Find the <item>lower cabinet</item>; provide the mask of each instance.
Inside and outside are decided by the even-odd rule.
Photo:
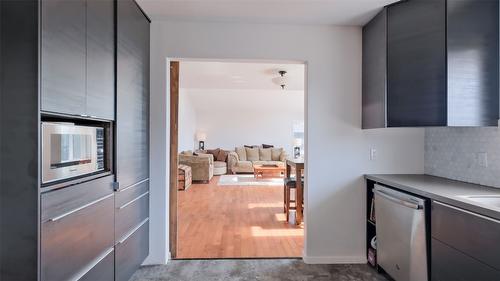
[[[79,281],[107,281],[114,280],[114,249],[112,248],[101,257],[98,258],[98,263],[83,276]]]
[[[112,177],[110,177],[42,194],[41,199],[42,210],[41,233],[41,281],[55,281],[78,280],[87,276],[99,275],[101,279],[91,279],[95,280],[113,280],[109,270],[103,268],[110,263],[110,257],[114,244],[114,194],[111,187]],[[85,195],[74,197],[82,188],[87,190]],[[107,191],[95,198],[95,194]]]
[[[500,262],[498,258],[498,253],[500,249],[498,242],[500,235],[500,221],[453,206],[433,200],[431,214],[431,237],[432,235],[431,248],[432,253],[431,260],[431,273],[433,281],[485,281],[500,280]]]
[[[149,253],[149,219],[147,219],[133,229],[115,245],[115,280],[120,281],[127,281],[140,266]]]
[[[432,281],[487,281],[500,280],[500,271],[498,271],[492,267],[480,262],[477,260],[453,248],[438,240],[433,238],[431,242],[432,264],[431,271]]]
[[[115,248],[116,264],[116,281],[127,281],[142,263],[149,253],[149,180],[145,180],[127,188],[117,191],[115,197],[115,238],[116,244]]]

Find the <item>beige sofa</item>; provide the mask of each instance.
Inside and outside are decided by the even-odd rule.
[[[253,164],[274,164],[284,166],[285,162],[287,156],[285,150],[281,148],[264,148],[260,147],[256,148],[236,147],[235,151],[231,151],[228,156],[228,172],[233,174],[240,173],[254,173]]]
[[[214,174],[214,162],[213,155],[209,154],[205,154],[197,153],[197,155],[193,155],[192,151],[184,151],[179,154],[179,164],[190,166],[192,171],[192,181],[202,181],[207,182],[211,180]]]

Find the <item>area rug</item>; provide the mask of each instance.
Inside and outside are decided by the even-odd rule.
[[[219,179],[218,185],[221,186],[283,186],[283,178],[261,178],[257,179],[252,175],[222,175]]]

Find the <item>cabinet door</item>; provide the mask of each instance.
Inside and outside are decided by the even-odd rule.
[[[87,115],[110,120],[114,120],[114,116],[115,88],[114,84],[115,74],[114,65],[115,61],[114,46],[115,35],[114,26],[114,0],[87,0],[87,81],[87,96],[86,103]]]
[[[363,56],[362,60],[363,64],[362,71],[362,125],[362,129],[377,128],[381,128],[386,127],[386,89],[387,69],[386,65],[387,39],[387,13],[385,8],[363,28]]]
[[[500,280],[500,271],[496,270],[488,265],[484,264],[473,258],[460,252],[444,243],[438,240],[433,238],[431,242],[432,255],[431,260],[432,261],[431,274],[433,281],[485,281]]]
[[[41,2],[41,41],[42,45],[41,50],[41,109],[45,111],[81,115],[85,114],[86,101],[85,82],[86,44],[85,24],[86,18],[85,0],[45,0]]]
[[[500,270],[500,260],[497,256],[500,251],[500,245],[495,242],[500,240],[500,221],[495,219],[478,214],[439,202],[433,200],[431,214],[431,235],[435,238],[468,255],[469,255],[482,262]]]
[[[447,2],[448,78],[448,126],[497,126],[499,117],[499,83],[499,73],[498,69],[499,61],[499,24],[499,0],[454,0]]]
[[[415,126],[446,126],[447,118],[446,67],[446,0],[413,0],[399,3],[388,8],[388,87],[387,98],[388,114],[387,119],[389,127]]]
[[[110,193],[83,205],[73,203],[81,199],[68,200],[69,194],[57,195],[65,189],[50,192],[48,196],[42,195],[42,219],[40,228],[41,244],[40,254],[41,258],[41,281],[77,280],[86,274],[109,254],[114,244],[114,194]],[[61,204],[65,204],[65,208],[57,209],[57,206],[52,204],[54,198],[59,198]],[[95,185],[94,191],[107,188],[107,185]]]
[[[117,179],[121,188],[125,188],[149,177],[149,23],[133,0],[125,0],[117,2],[117,105]]]
[[[149,253],[149,221],[145,220],[135,229],[130,232],[124,239],[119,241],[115,247],[115,280],[120,281],[127,281],[140,266]]]

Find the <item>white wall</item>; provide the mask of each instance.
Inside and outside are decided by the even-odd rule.
[[[192,111],[196,111],[196,130],[205,132],[208,136],[204,146],[209,149],[218,148],[233,150],[236,146],[269,144],[285,148],[290,156],[293,152],[293,121],[304,121],[304,96],[303,91],[281,91],[217,89],[181,89],[180,98],[190,100],[192,108],[180,108],[179,116],[189,115]],[[181,126],[190,126],[183,123],[178,128],[188,135],[192,132],[183,130]],[[188,136],[182,136],[183,140]]]
[[[178,151],[193,150],[198,147],[195,137],[197,129],[197,114],[196,110],[192,101],[192,96],[184,94],[181,89],[179,92],[179,104],[178,127]]]
[[[362,36],[360,27],[344,27],[305,25],[301,26],[284,25],[153,21],[151,32],[151,98],[152,158],[151,185],[151,253],[148,263],[163,263],[166,258],[164,239],[167,235],[168,206],[167,181],[168,168],[166,159],[161,159],[168,144],[166,118],[168,111],[166,58],[254,59],[259,60],[297,60],[306,62],[308,75],[306,98],[306,178],[305,243],[304,260],[311,263],[336,263],[365,262],[365,189],[363,173],[423,173],[424,133],[423,129],[407,129],[361,130],[361,50]],[[377,148],[379,158],[375,161],[369,161],[369,147]]]

